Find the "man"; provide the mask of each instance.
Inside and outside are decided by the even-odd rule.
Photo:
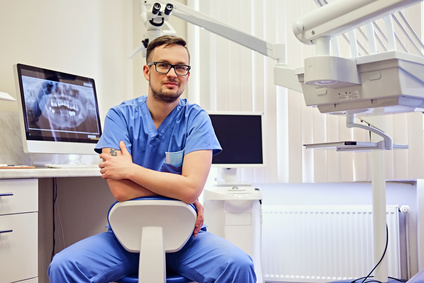
[[[181,200],[187,203],[194,203],[198,209],[198,218],[193,236],[179,252],[167,254],[167,269],[197,282],[248,283],[256,281],[253,264],[249,256],[229,242],[202,229],[203,209],[197,200],[205,184],[210,168],[213,154],[221,150],[206,112],[197,105],[188,103],[180,97],[184,90],[190,74],[190,56],[184,40],[173,36],[162,36],[151,42],[147,48],[146,63],[142,71],[149,85],[148,95],[125,102],[109,111],[105,121],[104,132],[96,148],[103,160],[99,165],[102,176],[107,181],[112,193],[119,202],[139,197],[158,195]],[[138,270],[138,254],[130,253],[123,249],[112,232],[108,231],[81,241],[57,254],[49,266],[49,277],[51,282],[108,282],[117,280]]]

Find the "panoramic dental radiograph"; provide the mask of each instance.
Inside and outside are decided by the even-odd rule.
[[[26,100],[27,108],[30,112],[31,116],[28,120],[31,128],[37,128],[41,130],[60,130],[65,132],[68,130],[75,130],[83,132],[92,127],[96,122],[94,112],[95,102],[90,100],[90,96],[86,87],[71,85],[63,82],[51,81],[50,80],[41,82],[33,78],[26,78],[32,81],[25,91],[30,92],[30,99]]]

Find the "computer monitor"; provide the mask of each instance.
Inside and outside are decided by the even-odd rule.
[[[94,148],[102,133],[95,84],[94,79],[38,67],[21,64],[16,64],[15,69],[17,88],[19,94],[21,127],[24,151],[35,156],[40,154],[52,156],[56,154],[79,155],[95,155]],[[54,161],[45,161],[49,163]]]
[[[212,165],[223,169],[221,173],[225,183],[229,179],[232,174],[235,174],[236,168],[260,167],[264,166],[264,161],[263,122],[263,116],[261,113],[227,112],[209,113],[210,118],[216,135],[222,147],[222,152],[214,156],[212,161]],[[229,172],[233,169],[233,173]]]
[[[214,166],[228,168],[260,166],[264,165],[263,154],[262,119],[262,114],[242,113],[234,113],[219,114],[217,113],[209,113],[214,130],[223,150],[220,154],[214,156],[212,163]]]

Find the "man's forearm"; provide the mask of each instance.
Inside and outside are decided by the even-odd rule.
[[[111,191],[116,200],[120,201],[124,201],[140,197],[151,196],[155,196],[158,195],[145,188],[131,181],[126,179],[122,180],[107,179],[108,184]]]

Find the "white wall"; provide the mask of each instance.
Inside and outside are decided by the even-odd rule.
[[[132,93],[131,61],[126,58],[132,48],[132,2],[115,0],[99,1],[85,1],[81,0],[69,1],[55,1],[51,0],[31,1],[14,1],[0,0],[0,53],[2,59],[0,63],[0,89],[16,97],[14,74],[12,66],[17,63],[29,64],[66,72],[92,77],[96,80],[101,111],[103,115],[107,108],[119,102],[124,98]],[[16,110],[16,103],[10,103],[2,102],[2,109]]]

